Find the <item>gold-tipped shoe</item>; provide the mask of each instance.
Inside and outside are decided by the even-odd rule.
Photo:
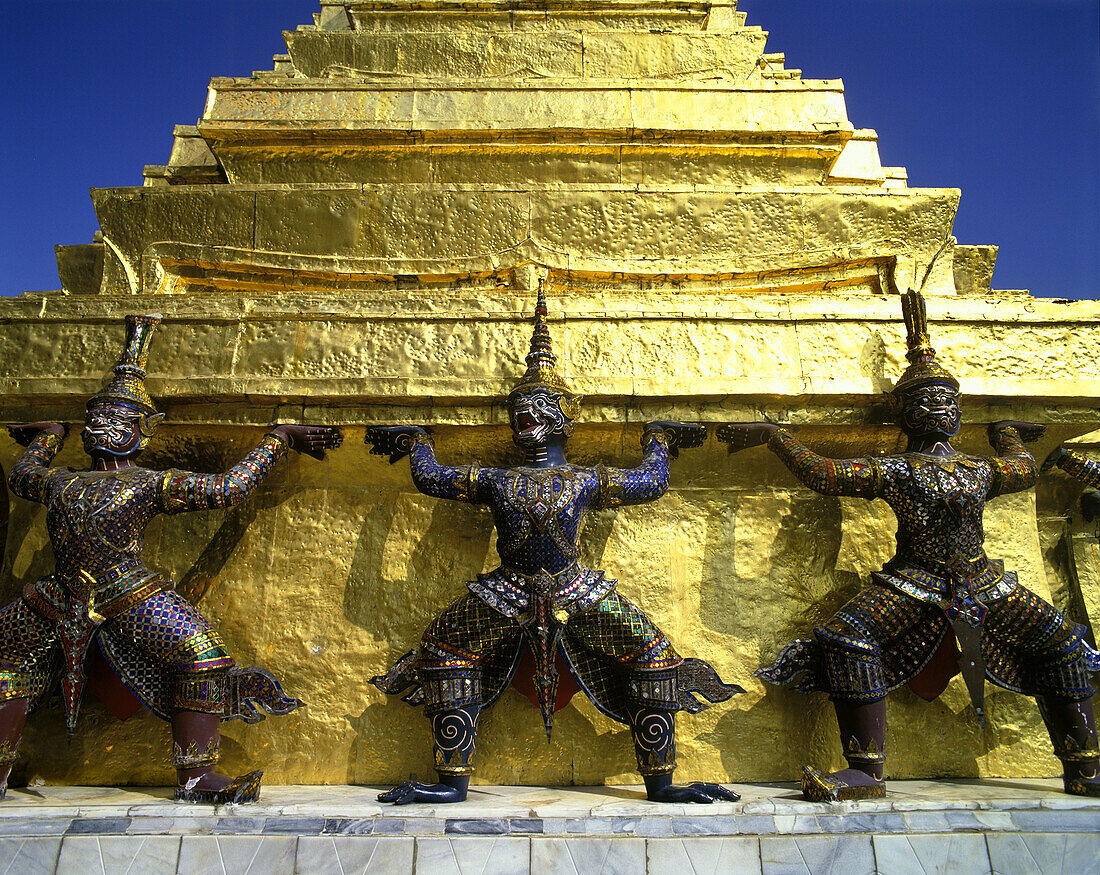
[[[884,798],[886,794],[886,781],[879,781],[870,785],[855,785],[849,784],[832,774],[819,771],[809,766],[803,766],[801,790],[807,800],[817,802],[837,802],[855,800]]]
[[[226,804],[232,803],[239,804],[255,802],[259,797],[263,770],[256,770],[238,777],[222,790],[212,790],[182,787],[177,787],[174,796],[175,801],[180,802]]]
[[[1081,778],[1074,778],[1064,777],[1064,789],[1067,794],[1089,797],[1100,797],[1100,783],[1094,780],[1085,780]]]

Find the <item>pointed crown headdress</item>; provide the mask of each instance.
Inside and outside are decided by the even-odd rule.
[[[552,350],[550,336],[547,324],[547,311],[544,287],[540,280],[534,319],[534,325],[529,351],[525,358],[527,366],[525,373],[512,389],[508,396],[509,401],[518,395],[536,389],[544,389],[561,397],[558,402],[563,414],[570,420],[575,419],[579,412],[581,397],[573,394],[564,380],[557,372],[556,367],[557,359]]]
[[[89,400],[87,408],[110,403],[119,403],[133,407],[148,415],[156,414],[157,410],[145,386],[146,368],[150,344],[154,330],[163,317],[159,314],[137,315],[126,315],[126,338],[122,354],[113,369],[114,376],[103,389]]]
[[[928,331],[925,301],[921,293],[910,288],[901,298],[903,318],[907,329],[907,351],[906,356],[910,363],[898,380],[893,390],[894,395],[904,394],[927,385],[938,384],[951,386],[956,392],[961,388],[958,380],[936,360],[936,352],[931,344]],[[933,258],[926,271],[920,287],[922,291],[937,258],[951,244],[956,241],[950,235]]]

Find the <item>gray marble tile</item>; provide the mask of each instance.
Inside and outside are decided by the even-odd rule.
[[[953,831],[977,831],[982,827],[977,815],[983,813],[976,810],[956,811],[958,810],[949,810],[944,812],[945,818]]]
[[[646,869],[646,840],[638,838],[608,838],[587,837],[583,838],[555,838],[531,839],[531,871],[539,873],[550,872],[560,875],[637,875]]]
[[[450,835],[507,835],[509,831],[508,821],[504,819],[470,818],[448,818],[445,822],[445,834]]]
[[[633,835],[637,830],[641,818],[635,817],[613,817],[611,820],[611,833],[617,835]]]
[[[984,810],[974,812],[973,816],[976,823],[981,831],[1005,831],[1012,832],[1016,831],[1017,827],[1011,813],[1007,811],[990,811]]]
[[[183,836],[181,840],[178,875],[292,875],[294,868],[296,838],[280,836]]]
[[[593,817],[575,822],[581,824],[581,828],[577,830],[578,833],[597,836],[604,835],[611,835],[613,831],[611,818]],[[567,827],[567,832],[573,832],[573,830]]]
[[[909,832],[920,833],[946,833],[952,830],[945,811],[906,811],[904,816]]]
[[[752,836],[735,836],[731,837],[705,837],[658,839],[647,843],[647,872],[652,875],[709,875],[719,873],[736,873],[740,875],[750,875],[761,872],[760,839]]]
[[[721,836],[737,834],[737,818],[732,815],[710,815],[694,817],[675,817],[670,819],[671,833],[655,833],[639,830],[639,834],[648,836],[653,835],[700,836]]]
[[[421,837],[416,839],[416,855],[415,872],[421,875],[525,875],[531,871],[531,839],[526,837],[486,837],[477,838],[449,837]]]
[[[820,875],[827,873],[842,873],[846,875],[873,875],[876,871],[874,853],[870,836],[832,835],[828,836],[766,836],[760,838],[760,851],[762,872],[766,875],[794,875],[799,872]]]
[[[513,835],[523,835],[544,834],[544,821],[540,818],[511,818],[508,822],[509,832]]]
[[[263,833],[269,835],[293,835],[316,836],[321,834],[323,830],[325,819],[321,817],[268,817],[263,828]]]
[[[266,817],[226,816],[217,818],[214,826],[213,834],[220,835],[260,834],[264,832],[267,821]]]
[[[426,835],[441,836],[445,834],[446,819],[441,818],[411,818],[405,821],[404,835]]]
[[[884,812],[880,813],[835,815],[819,815],[815,818],[818,829],[823,833],[900,833],[909,830],[905,817],[901,812]]]
[[[373,834],[378,835],[404,835],[406,827],[406,822],[404,818],[379,817],[373,821]]]
[[[738,818],[737,823],[737,829],[740,834],[753,835],[773,835],[776,831],[775,816],[759,815],[751,815]]]
[[[1100,834],[988,834],[987,842],[992,871],[997,875],[1056,875],[1100,872]]]
[[[40,837],[36,838],[10,838],[0,839],[0,875],[53,875],[56,868],[62,841],[61,837]]]
[[[131,817],[82,817],[71,822],[67,834],[74,835],[120,835],[126,833],[131,823]]]
[[[984,835],[957,834],[941,835],[927,834],[923,835],[907,835],[874,836],[875,859],[880,875],[947,875],[951,873],[966,873],[970,875],[978,875],[992,871]]]
[[[374,818],[326,818],[322,835],[372,835],[374,830]]]
[[[405,875],[413,872],[414,856],[414,839],[402,837],[342,836],[303,837],[298,838],[295,872],[304,875]]]
[[[1018,829],[1024,832],[1100,832],[1100,809],[1092,809],[1059,811],[1046,809],[1012,812],[1012,818]]]
[[[126,834],[130,836],[151,835],[180,835],[185,833],[196,834],[210,834],[215,823],[212,819],[178,818],[136,816],[132,818]]]
[[[543,825],[543,835],[562,835],[566,833],[566,829],[567,819],[555,817],[540,818]],[[583,831],[584,827],[582,822],[581,830]],[[574,819],[569,819],[570,823]]]
[[[773,817],[776,833],[783,834],[816,833],[820,832],[817,822],[817,814],[805,814],[781,815],[777,814]]]
[[[651,838],[671,836],[675,834],[675,822],[685,820],[694,820],[690,818],[645,817],[639,820],[634,831],[634,836]],[[713,821],[714,818],[707,818]]]
[[[67,833],[72,823],[72,818],[28,817],[19,816],[15,817],[6,816],[0,819],[0,836],[60,836]]]

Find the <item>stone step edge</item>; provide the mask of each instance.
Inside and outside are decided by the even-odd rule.
[[[814,815],[716,815],[686,816],[630,815],[604,817],[459,817],[451,818],[384,816],[251,816],[241,807],[221,816],[182,806],[178,816],[38,817],[0,817],[0,839],[64,836],[227,835],[285,836],[399,836],[576,838],[597,836],[605,838],[676,838],[737,835],[746,836],[868,834],[1025,833],[1100,833],[1100,808],[1065,809],[1017,809],[1009,811],[937,810],[861,813],[858,808]]]

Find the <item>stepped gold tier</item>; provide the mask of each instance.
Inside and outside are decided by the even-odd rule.
[[[284,33],[288,52],[248,79],[213,78],[202,119],[176,127],[167,163],[145,167],[143,186],[92,190],[99,228],[91,242],[57,246],[61,290],[0,299],[0,421],[79,420],[122,343],[124,313],[163,312],[149,362],[149,390],[167,416],[143,463],[219,472],[235,462],[273,421],[339,424],[347,439],[324,466],[290,457],[255,498],[234,509],[179,517],[147,529],[146,561],[169,574],[222,633],[239,662],[276,665],[288,691],[308,706],[254,727],[224,726],[224,770],[265,766],[269,783],[382,783],[432,772],[428,721],[369,684],[477,574],[498,563],[489,513],[420,496],[405,467],[368,454],[361,437],[368,424],[411,422],[432,427],[441,462],[492,465],[516,460],[502,397],[522,373],[536,291],[543,283],[560,375],[586,399],[568,454],[578,463],[637,464],[642,423],[651,419],[789,421],[812,448],[839,457],[901,450],[901,432],[881,423],[879,400],[905,367],[905,330],[892,284],[924,286],[938,359],[963,383],[962,451],[986,453],[985,424],[1010,417],[1047,425],[1035,455],[1100,428],[1100,305],[990,289],[996,246],[948,244],[960,195],[955,188],[909,188],[904,169],[881,166],[875,133],[848,120],[841,80],[806,80],[766,46],[767,34],[732,3],[600,2],[322,2],[313,22]],[[583,560],[606,571],[672,637],[682,654],[703,656],[748,693],[680,722],[678,780],[794,781],[803,762],[842,763],[828,701],[764,686],[750,676],[787,642],[829,616],[893,553],[894,518],[887,506],[810,493],[764,448],[730,456],[714,439],[675,462],[668,494],[653,505],[592,513],[583,537]],[[1033,700],[989,686],[983,731],[958,679],[932,704],[904,689],[890,696],[890,777],[1054,776],[1060,773]],[[511,689],[482,719],[477,780],[488,784],[610,784],[637,781],[628,730],[599,714],[582,695],[558,714],[549,746],[536,706]],[[986,516],[987,551],[1090,631],[1100,616],[1100,552],[1076,505],[1081,485],[1052,473],[1033,490],[992,501]],[[90,700],[71,746],[55,709],[30,718],[21,768],[52,783],[165,785],[171,776],[162,728],[146,713],[120,723]],[[4,598],[53,567],[42,510],[10,496],[0,503]],[[85,465],[74,435],[54,464]],[[1,438],[0,468],[8,472],[20,448]]]

